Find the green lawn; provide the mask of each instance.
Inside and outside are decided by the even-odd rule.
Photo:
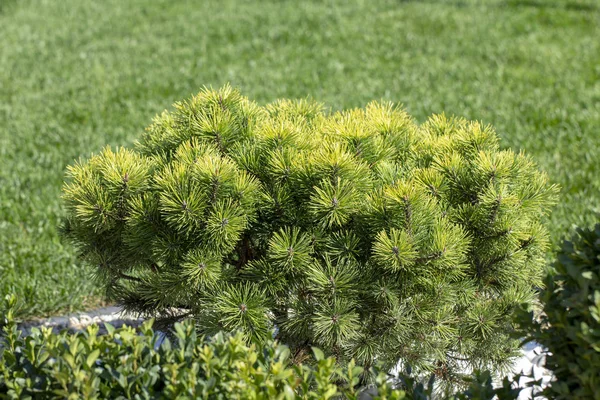
[[[220,86],[228,81],[262,104],[281,97],[315,97],[336,109],[361,106],[371,100],[383,98],[402,103],[421,122],[432,113],[456,114],[495,125],[503,141],[503,146],[528,151],[562,188],[561,201],[550,218],[554,244],[575,224],[591,224],[595,218],[591,211],[600,204],[600,5],[594,0],[539,0],[319,1],[309,2],[275,1],[67,0],[0,0],[0,295],[15,290],[23,301],[22,316],[53,314],[97,304],[100,292],[92,287],[88,270],[78,262],[74,250],[57,236],[61,212],[60,192],[66,165],[107,145],[131,145],[154,115],[178,100],[197,92],[203,85]]]

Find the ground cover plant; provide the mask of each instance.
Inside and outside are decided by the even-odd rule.
[[[155,118],[134,149],[105,150],[70,167],[64,194],[67,216],[63,231],[92,266],[108,297],[128,310],[168,320],[192,316],[200,332],[212,335],[222,330],[243,332],[248,341],[260,343],[270,339],[273,327],[299,360],[315,345],[342,362],[352,358],[368,368],[377,360],[392,369],[401,359],[422,373],[432,371],[447,381],[461,381],[457,373],[464,369],[499,368],[518,350],[512,335],[511,313],[516,306],[533,300],[535,288],[540,286],[549,237],[540,220],[553,204],[557,189],[526,155],[499,149],[498,138],[490,126],[437,114],[418,126],[406,112],[390,103],[372,102],[364,108],[328,114],[318,102],[281,100],[261,108],[228,85],[218,90],[206,89]]]
[[[573,223],[588,224],[594,220],[586,210],[600,203],[597,128],[600,124],[598,75],[600,63],[598,5],[593,0],[386,1],[349,3],[341,1],[291,3],[219,1],[189,3],[162,1],[80,1],[8,0],[0,3],[0,293],[20,293],[20,316],[44,315],[98,305],[99,294],[76,258],[72,247],[59,241],[57,227],[63,214],[59,198],[66,165],[106,145],[129,145],[152,117],[176,99],[186,98],[204,85],[220,86],[229,81],[262,105],[278,98],[302,98],[311,95],[336,109],[362,107],[374,98],[402,103],[420,123],[433,113],[445,112],[495,125],[504,148],[525,149],[562,189],[561,201],[549,219],[555,245]]]

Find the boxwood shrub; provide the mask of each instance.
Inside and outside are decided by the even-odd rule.
[[[23,337],[12,317],[15,298],[7,296],[8,309],[0,342],[0,399],[271,399],[389,399],[426,400],[431,398],[434,391],[433,378],[426,384],[405,373],[395,378],[401,389],[393,385],[389,375],[374,370],[372,375],[377,377],[370,386],[359,384],[363,369],[352,361],[341,368],[333,357],[326,357],[317,347],[313,349],[309,364],[291,364],[290,349],[271,340],[259,345],[248,345],[242,333],[230,335],[219,333],[209,339],[197,335],[193,322],[189,320],[175,324],[170,341],[154,331],[150,320],[138,329],[127,327],[116,329],[107,324],[107,334],[98,335],[99,326],[91,325],[84,332],[55,334],[48,328],[34,329],[30,335]],[[501,398],[514,399],[519,391],[511,387],[512,381],[506,380],[501,388],[493,389],[489,372],[473,375],[468,390],[449,396],[454,399],[490,400],[499,394]]]
[[[593,228],[584,228],[578,229],[572,240],[565,241],[554,265],[554,271],[545,278],[545,289],[541,291],[540,298],[543,308],[540,318],[527,318],[524,324],[530,339],[540,343],[545,349],[545,367],[553,373],[555,380],[543,393],[547,398],[566,400],[600,399],[600,223]]]

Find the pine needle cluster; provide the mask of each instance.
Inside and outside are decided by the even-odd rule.
[[[342,361],[351,358],[368,367],[376,361],[393,367],[400,361],[448,380],[457,379],[456,370],[503,366],[515,352],[516,344],[510,337],[512,312],[515,305],[531,301],[540,280],[549,238],[542,221],[557,191],[526,155],[500,149],[497,136],[490,126],[437,114],[419,126],[404,110],[390,103],[372,102],[362,109],[331,113],[318,102],[281,100],[262,108],[228,86],[218,90],[206,90],[157,117],[133,149],[106,150],[70,167],[63,193],[68,212],[64,233],[77,244],[86,260],[97,267],[97,276],[109,296],[133,311],[164,318],[193,317],[201,334],[241,330],[248,341],[265,342],[276,328],[277,338],[289,345],[299,361],[314,344]]]

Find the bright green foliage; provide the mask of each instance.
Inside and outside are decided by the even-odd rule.
[[[543,311],[539,321],[527,322],[525,326],[531,339],[543,345],[547,350],[545,356],[545,368],[550,369],[557,380],[543,393],[550,399],[600,399],[600,223],[592,229],[578,229],[573,241],[565,241],[554,265],[556,273],[548,275],[545,281],[546,288],[542,291],[540,299],[543,304]]]
[[[48,399],[201,399],[329,399],[335,396],[356,400],[360,390],[358,377],[364,369],[351,363],[345,368],[338,367],[334,358],[326,358],[316,348],[314,365],[289,365],[290,350],[271,341],[260,347],[247,345],[242,335],[227,336],[220,333],[208,340],[198,336],[191,321],[176,324],[172,342],[168,339],[160,341],[160,336],[152,330],[152,321],[147,322],[138,330],[128,327],[116,329],[107,324],[108,334],[98,335],[99,327],[93,324],[83,332],[72,334],[65,331],[57,335],[48,328],[34,329],[30,335],[23,338],[12,317],[13,308],[9,303],[4,336],[0,342],[0,399],[21,399],[25,398]],[[409,399],[402,390],[393,390],[383,374],[377,377],[379,399]]]
[[[514,354],[515,343],[509,339],[513,306],[531,300],[534,286],[538,286],[548,238],[541,220],[556,192],[527,156],[499,149],[497,136],[490,127],[438,114],[419,126],[402,110],[389,103],[371,103],[364,108],[329,114],[316,102],[283,100],[261,108],[228,86],[220,90],[205,90],[155,119],[134,150],[110,148],[70,168],[64,194],[68,215],[65,231],[96,270],[109,296],[123,303],[127,309],[157,316],[192,315],[203,334],[240,329],[249,340],[266,341],[276,325],[277,335],[301,359],[312,344],[343,361],[352,358],[368,368],[376,359],[391,368],[400,360],[449,380],[455,380],[456,365],[463,359],[471,368],[500,367]]]
[[[395,389],[385,373],[373,371],[376,378],[374,384],[367,387],[359,385],[363,369],[351,361],[343,368],[339,367],[334,358],[325,356],[318,348],[314,348],[311,364],[291,365],[289,348],[270,341],[262,345],[247,345],[241,334],[230,336],[219,333],[209,340],[198,336],[191,321],[175,324],[172,343],[168,338],[161,342],[159,335],[153,331],[151,320],[138,330],[128,327],[116,329],[106,324],[108,333],[100,336],[98,326],[92,325],[82,332],[53,334],[48,328],[34,328],[30,336],[24,336],[18,331],[13,317],[15,297],[6,296],[7,313],[3,330],[4,335],[0,335],[0,399],[212,399],[245,399],[318,400],[334,398],[350,399],[428,400],[433,396],[433,378],[426,385],[406,374],[398,376],[404,390]],[[466,391],[449,395],[450,399],[492,400],[496,394],[501,399],[515,399],[520,390],[511,388],[511,382],[507,378],[501,388],[493,389],[489,373],[475,373]]]

